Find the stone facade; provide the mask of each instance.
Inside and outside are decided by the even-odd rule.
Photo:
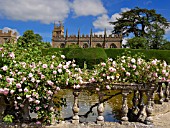
[[[14,33],[10,30],[7,32],[3,32],[1,29],[0,31],[0,44],[4,44],[6,42],[11,42],[16,43],[17,39],[17,33],[16,32]]]
[[[120,35],[107,35],[106,30],[105,28],[104,35],[96,35],[92,33],[92,31],[91,29],[90,35],[80,35],[80,30],[78,31],[78,35],[72,35],[68,36],[68,32],[66,29],[66,33],[64,36],[64,27],[61,21],[59,26],[56,26],[56,24],[54,24],[54,28],[52,34],[52,47],[62,48],[66,47],[70,45],[77,45],[82,48],[87,48],[91,47],[93,48],[97,47],[110,48],[121,48],[122,38],[122,36]]]

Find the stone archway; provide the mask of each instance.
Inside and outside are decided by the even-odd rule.
[[[102,47],[102,46],[99,42],[98,44],[97,42],[96,47]]]
[[[63,42],[60,46],[60,48],[65,48],[65,44]]]
[[[88,44],[86,43],[84,43],[83,46],[83,48],[88,48]]]
[[[110,48],[117,48],[117,47],[113,42],[110,46]]]

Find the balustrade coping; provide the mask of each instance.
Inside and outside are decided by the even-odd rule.
[[[61,87],[61,89],[72,89],[76,90],[87,89],[96,90],[96,88],[101,87],[98,85],[102,84],[103,88],[102,86],[101,90],[129,90],[127,89],[136,90],[147,90],[151,89],[152,90],[156,88],[157,88],[157,84],[150,83],[146,84],[130,83],[116,83],[104,82],[106,83],[99,82],[95,82],[91,83],[89,82],[85,82],[81,84],[78,84],[81,86],[77,88],[72,87],[68,88],[70,87]],[[104,88],[104,86],[108,86],[106,85],[110,85],[110,89]]]

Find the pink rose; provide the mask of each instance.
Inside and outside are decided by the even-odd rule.
[[[37,106],[36,109],[37,111],[41,108]]]
[[[102,66],[106,66],[106,63],[101,63]]]
[[[57,74],[57,71],[53,71],[53,74]]]
[[[22,92],[22,89],[20,87],[19,92]]]
[[[52,55],[52,59],[53,59],[57,56]]]
[[[100,91],[100,89],[98,88],[96,88],[96,91]]]
[[[8,69],[8,67],[7,66],[3,66],[2,69],[3,71],[7,71]]]
[[[49,66],[47,64],[43,64],[42,66],[43,68],[47,68]]]
[[[0,88],[0,94],[3,94],[4,90],[5,89]]]
[[[111,72],[116,72],[116,69],[112,67],[110,67],[109,70]]]
[[[125,75],[130,76],[130,73],[128,72],[125,73],[127,74]]]
[[[11,89],[10,94],[12,94],[16,91],[12,90]]]
[[[32,78],[33,76],[32,72],[31,74],[30,72],[28,75],[29,78]]]
[[[58,72],[61,73],[62,73],[62,69],[58,69]]]
[[[36,100],[35,103],[38,104],[41,102],[38,100]]]
[[[108,85],[107,84],[106,89],[110,90],[112,88]]]
[[[26,88],[25,87],[24,92],[28,92],[28,89]]]
[[[62,57],[60,58],[65,59],[65,56],[63,55],[60,56]]]
[[[9,91],[9,89],[8,88],[4,88],[3,94],[6,95],[8,95]]]
[[[15,54],[12,52],[8,55],[13,59],[15,58]]]
[[[17,83],[16,86],[17,88],[21,88],[21,84],[19,83]]]

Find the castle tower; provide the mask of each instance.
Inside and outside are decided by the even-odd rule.
[[[55,43],[54,43],[56,39],[64,37],[64,27],[61,21],[59,21],[59,26],[57,26],[54,22],[54,28],[52,32],[52,45],[54,48]]]
[[[64,27],[61,21],[59,22],[59,26],[56,26],[55,22],[54,24],[54,28],[52,34],[53,37],[60,37],[64,36]]]

